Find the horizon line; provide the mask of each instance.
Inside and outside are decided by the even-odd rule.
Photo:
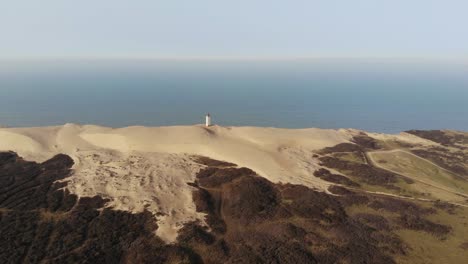
[[[150,55],[146,56],[136,55],[138,56],[107,55],[103,56],[99,55],[68,56],[48,55],[43,55],[41,56],[8,56],[4,57],[0,56],[0,61],[54,61],[67,60],[71,61],[102,60],[140,60],[181,61],[295,61],[318,60],[374,60],[397,61],[416,61],[439,62],[461,62],[468,63],[468,57],[421,56],[160,56]]]

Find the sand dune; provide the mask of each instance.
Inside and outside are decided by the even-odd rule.
[[[320,166],[312,156],[315,150],[348,141],[356,131],[350,130],[296,129],[286,129],[251,127],[225,127],[215,126],[207,128],[203,126],[141,127],[131,127],[114,129],[100,126],[67,124],[63,126],[28,128],[0,128],[0,150],[11,150],[28,159],[41,162],[59,153],[67,154],[75,160],[74,175],[69,179],[68,190],[80,196],[102,195],[112,201],[107,205],[117,209],[139,212],[146,209],[158,215],[158,235],[167,241],[174,241],[178,230],[184,222],[203,219],[203,215],[196,212],[191,195],[192,189],[186,182],[193,182],[200,165],[191,160],[191,155],[201,155],[238,164],[253,169],[262,176],[274,182],[301,184],[314,188],[326,190],[328,183],[311,175]]]

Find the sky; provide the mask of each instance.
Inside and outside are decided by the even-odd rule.
[[[234,1],[216,0],[79,0],[0,0],[0,58],[56,58],[68,57],[169,58],[293,58],[328,57],[433,58],[468,59],[468,0],[238,0]]]

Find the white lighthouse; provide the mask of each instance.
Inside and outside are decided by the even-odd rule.
[[[211,126],[211,117],[209,113],[208,113],[205,118],[205,126],[207,127]]]

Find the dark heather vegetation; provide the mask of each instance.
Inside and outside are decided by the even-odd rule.
[[[196,221],[188,223],[180,230],[176,244],[166,244],[153,233],[158,228],[154,215],[148,212],[134,214],[104,207],[106,200],[98,196],[79,198],[65,190],[66,184],[55,181],[70,176],[73,162],[67,155],[59,155],[41,164],[23,160],[14,153],[0,153],[0,263],[396,263],[396,257],[411,254],[411,248],[396,234],[400,230],[413,230],[427,233],[442,241],[453,232],[451,227],[429,220],[430,216],[441,210],[454,213],[457,209],[443,202],[427,203],[433,207],[423,206],[409,201],[347,189],[348,182],[326,170],[320,170],[317,175],[340,182],[341,186],[332,186],[328,189],[333,195],[292,184],[274,184],[247,168],[239,168],[234,164],[200,157],[197,162],[206,165],[195,177],[193,197],[197,211],[206,213],[206,225]],[[375,182],[388,183],[387,175],[378,172],[375,177],[385,177]],[[466,244],[458,243],[457,248],[465,248]],[[355,208],[368,208],[362,211]]]
[[[343,152],[356,152],[360,153],[362,152],[362,148],[359,145],[350,143],[341,143],[332,147],[327,147],[321,150],[320,153],[321,154],[327,154]]]
[[[411,149],[411,152],[416,155],[429,160],[433,162],[441,167],[446,169],[464,178],[468,179],[468,155],[460,151],[456,152],[450,152],[443,148],[427,148],[425,149]]]
[[[468,242],[465,242],[461,244],[460,247],[461,248],[468,251]]]
[[[406,132],[431,141],[441,144],[443,146],[439,146],[424,148],[414,148],[410,150],[413,154],[429,160],[463,178],[468,179],[468,133],[451,131],[431,130],[427,131],[417,130],[411,130]]]
[[[454,131],[449,132],[438,130],[426,130],[428,131],[420,130],[410,130],[404,132],[409,133],[425,139],[427,139],[440,144],[444,146],[448,146],[462,149],[466,149],[466,147],[460,145],[468,145],[468,134],[461,132],[452,132]]]
[[[331,173],[329,170],[322,168],[314,172],[314,176],[315,176],[324,180],[327,181],[352,187],[356,187],[360,186],[359,184],[351,180],[344,176]]]
[[[390,213],[392,217],[384,217],[380,214],[362,213],[353,214],[353,218],[358,218],[360,222],[363,222],[379,230],[386,230],[388,231],[402,229],[406,229],[426,232],[440,239],[444,239],[451,231],[451,227],[430,221],[426,217],[436,213],[436,209],[431,207],[427,208],[414,203],[397,198],[383,196],[364,194],[360,194],[349,190],[345,191],[341,190],[346,188],[339,187],[339,189],[334,189],[330,190],[334,192],[337,190],[341,195],[338,199],[344,207],[355,206],[363,206],[374,209],[373,211]],[[400,244],[401,253],[405,251],[405,246]]]
[[[374,150],[383,148],[381,143],[363,133],[352,138],[352,143],[343,143],[330,147],[324,148],[318,152],[323,155],[317,159],[321,162],[320,165],[325,167],[335,169],[341,172],[346,172],[346,174],[354,178],[359,179],[359,182],[371,185],[381,186],[388,189],[399,190],[399,187],[395,186],[395,185],[401,177],[408,184],[414,183],[410,178],[402,177],[394,173],[374,166],[370,163],[365,153],[366,150]],[[350,152],[353,153],[359,157],[363,157],[363,162],[355,162],[343,159],[337,154],[346,153]],[[322,174],[325,174],[323,170],[319,170],[314,175],[320,178]],[[325,180],[346,185],[344,182],[337,182],[339,179],[328,179],[330,180],[324,179]]]
[[[361,132],[361,134],[353,137],[351,140],[354,143],[341,143],[332,147],[327,147],[321,150],[320,149],[320,154],[328,154],[344,152],[353,152],[361,154],[366,150],[374,150],[382,148],[381,144],[376,140],[370,137],[366,133]]]
[[[406,229],[425,232],[443,240],[451,231],[451,227],[430,221],[426,217],[435,213],[436,209],[423,207],[414,203],[396,198],[355,192],[340,186],[331,186],[329,191],[340,196],[333,196],[298,185],[286,184],[274,184],[256,175],[253,171],[243,168],[211,168],[207,167],[198,173],[197,182],[198,190],[194,192],[194,199],[198,211],[205,212],[210,229],[202,228],[197,222],[185,227],[177,239],[182,246],[193,249],[205,263],[395,263],[394,256],[409,254],[411,249],[396,235],[396,231]],[[348,213],[347,210],[356,206],[362,206],[373,209],[365,213]],[[391,217],[384,217],[387,212]]]
[[[206,168],[197,175],[198,190],[193,195],[198,210],[207,213],[207,222],[211,231],[196,225],[184,228],[178,239],[179,243],[185,247],[191,248],[207,263],[395,263],[391,256],[395,251],[392,246],[397,246],[399,252],[404,253],[404,247],[397,237],[391,234],[384,233],[368,224],[370,218],[355,218],[348,216],[343,205],[335,197],[299,185],[285,184],[274,184],[256,175],[253,171],[243,168]]]
[[[207,157],[201,156],[195,156],[193,160],[197,163],[207,166],[212,167],[232,167],[237,165],[235,164],[224,161],[215,160]]]
[[[449,203],[438,200],[439,201],[434,202],[434,206],[435,208],[443,210],[452,215],[456,214],[455,213],[455,209],[458,207],[454,205]]]
[[[369,150],[374,150],[381,149],[382,147],[380,143],[376,140],[370,137],[366,134],[364,133],[359,134],[361,135],[355,136],[353,137],[351,141],[355,143],[361,147],[361,148]]]
[[[385,240],[390,249],[394,250],[392,254],[397,262],[412,263],[439,263],[444,257],[449,258],[451,263],[463,263],[462,259],[468,259],[468,253],[462,253],[468,246],[463,242],[468,225],[466,211],[457,205],[439,200],[422,202],[412,198],[407,191],[408,185],[414,183],[410,178],[376,167],[371,160],[367,158],[366,151],[372,151],[378,149],[390,150],[397,148],[403,148],[423,158],[427,159],[460,176],[467,176],[468,160],[467,152],[459,145],[467,142],[456,135],[456,140],[450,139],[454,133],[443,134],[446,146],[429,147],[417,144],[404,144],[396,140],[390,142],[371,139],[365,136],[352,138],[352,143],[344,143],[323,149],[319,153],[315,158],[319,159],[321,165],[339,172],[343,175],[362,185],[351,189],[343,183],[329,187],[328,191],[335,195],[349,216],[359,222],[390,236]],[[399,198],[375,193],[369,193],[370,189],[391,194],[401,194]],[[328,170],[324,168],[317,171],[314,176],[319,177]]]
[[[377,185],[392,189],[399,188],[393,185],[393,184],[397,182],[397,175],[391,172],[378,168],[371,166],[373,165],[359,163],[348,161],[333,157],[329,156],[324,156],[319,158],[321,165],[326,167],[335,169],[341,171],[346,171],[350,176],[358,178],[362,182],[371,185]],[[410,181],[408,178],[407,180],[409,183]]]
[[[78,199],[75,195],[63,190],[65,183],[54,183],[54,181],[68,177],[73,162],[70,157],[63,155],[58,155],[41,164],[25,161],[19,157],[14,152],[0,153],[0,263],[141,263],[196,263],[200,260],[190,249],[174,245],[167,245],[152,233],[157,229],[153,216],[147,212],[135,214],[103,208],[106,201],[98,196]]]

